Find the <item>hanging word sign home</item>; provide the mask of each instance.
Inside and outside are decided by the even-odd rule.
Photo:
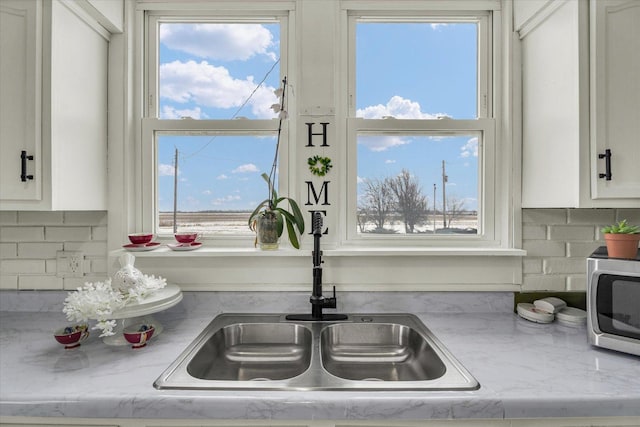
[[[330,206],[329,197],[329,187],[330,181],[325,179],[322,183],[319,189],[314,185],[313,181],[305,181],[307,188],[307,199],[306,206],[316,206],[310,213],[312,219],[315,212],[319,212],[326,217],[327,211],[323,209],[318,209],[319,206]],[[330,123],[326,122],[320,122],[321,131],[317,131],[318,127],[316,123],[306,123],[308,139],[305,147],[310,148],[315,148],[317,143],[321,140],[319,147],[329,147],[327,135],[327,128]],[[332,166],[330,158],[317,156],[309,157],[308,164],[311,172],[317,176],[325,176]],[[328,234],[328,228],[326,228],[322,234]]]

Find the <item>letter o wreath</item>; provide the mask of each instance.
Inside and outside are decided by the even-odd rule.
[[[320,177],[324,176],[329,172],[332,167],[331,159],[327,157],[322,157],[317,155],[312,157],[308,158],[308,162],[309,169],[313,175],[320,176]]]

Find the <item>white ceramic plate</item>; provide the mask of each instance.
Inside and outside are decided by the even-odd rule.
[[[172,250],[177,251],[188,251],[197,249],[202,246],[202,242],[195,242],[191,243],[182,243],[170,244],[166,245]]]
[[[123,245],[123,248],[129,251],[136,252],[153,250],[159,247],[160,247],[161,243],[157,242],[149,242],[151,243],[143,244],[129,244]]]

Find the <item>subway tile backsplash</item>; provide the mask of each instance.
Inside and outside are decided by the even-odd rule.
[[[524,209],[522,213],[523,227],[522,231],[523,247],[527,252],[527,256],[523,259],[523,292],[540,291],[586,291],[586,258],[599,246],[605,245],[600,229],[604,226],[626,218],[630,223],[640,224],[640,209]]]
[[[86,281],[106,280],[107,274],[107,212],[31,212],[1,211],[0,216],[0,289],[34,290],[75,289]],[[603,226],[625,218],[631,223],[640,224],[640,209],[524,209],[522,213],[522,223],[523,248],[528,251],[523,261],[523,292],[538,291],[583,291],[586,287],[586,265],[585,258],[599,246],[605,245],[599,229]],[[56,255],[58,251],[78,251],[83,254],[82,277],[58,277]]]
[[[107,276],[107,212],[102,211],[88,212],[63,212],[4,211],[0,213],[0,289],[43,290],[75,289],[87,281],[98,281],[105,280]],[[57,254],[61,251],[71,251],[80,252],[82,256],[82,265],[79,277],[68,277],[58,273]]]

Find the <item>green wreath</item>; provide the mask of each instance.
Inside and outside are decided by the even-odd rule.
[[[312,157],[308,158],[308,162],[309,168],[312,174],[316,175],[321,177],[326,175],[330,170],[332,168],[331,159],[327,157],[322,157],[317,155]]]

